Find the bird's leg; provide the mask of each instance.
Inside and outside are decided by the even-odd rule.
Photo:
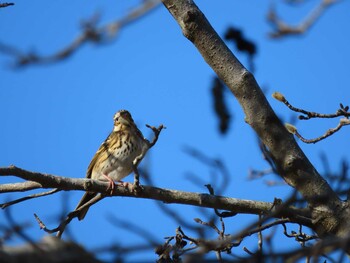
[[[108,175],[102,174],[108,181],[109,182],[109,186],[107,188],[107,193],[108,191],[109,189],[110,191],[110,195],[112,195],[115,185],[115,183]]]

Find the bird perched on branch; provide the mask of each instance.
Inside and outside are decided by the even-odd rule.
[[[102,144],[91,161],[87,171],[86,178],[90,178],[96,180],[109,181],[109,186],[106,191],[114,192],[115,180],[124,186],[128,184],[121,181],[121,180],[133,171],[135,158],[144,156],[150,146],[150,142],[144,138],[141,132],[137,127],[130,113],[126,110],[119,110],[114,116],[114,126],[113,130]],[[86,192],[80,201],[76,208],[76,210],[85,204],[97,195],[97,193]],[[84,219],[89,207],[87,207],[82,209],[78,217],[79,220]]]

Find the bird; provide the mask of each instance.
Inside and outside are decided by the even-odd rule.
[[[124,186],[128,184],[121,181],[133,171],[135,158],[139,156],[143,157],[149,148],[150,142],[142,136],[142,132],[137,127],[129,111],[125,110],[120,110],[114,114],[114,126],[112,131],[96,152],[89,165],[87,170],[86,177],[87,178],[109,182],[108,190],[112,193],[115,185],[115,180]],[[78,204],[75,210],[78,209],[97,195],[97,193],[90,192],[86,192]],[[78,215],[79,221],[84,219],[89,208],[87,207],[82,209]]]

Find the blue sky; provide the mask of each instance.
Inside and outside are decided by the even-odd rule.
[[[185,146],[194,147],[211,157],[223,160],[230,171],[231,181],[224,194],[231,197],[267,201],[288,196],[290,187],[267,187],[262,180],[248,181],[247,176],[249,168],[264,169],[268,166],[261,158],[253,131],[244,121],[244,114],[233,96],[226,99],[235,118],[228,135],[220,136],[217,132],[210,93],[211,82],[214,74],[191,43],[183,37],[178,25],[164,7],[160,7],[147,16],[124,28],[113,43],[102,46],[88,43],[69,59],[52,65],[36,66],[15,70],[8,68],[12,58],[0,53],[0,117],[2,124],[0,131],[0,166],[14,165],[30,170],[72,177],[84,177],[88,165],[95,152],[111,130],[113,114],[120,109],[129,109],[144,135],[151,135],[145,124],[157,125],[162,123],[168,128],[163,131],[157,144],[149,153],[143,164],[149,166],[155,186],[188,191],[207,192],[204,187],[194,185],[185,177],[191,172],[209,183],[211,170],[183,152]],[[336,111],[340,103],[349,104],[349,84],[350,39],[347,33],[350,18],[348,13],[350,1],[342,1],[329,9],[305,35],[277,40],[267,38],[270,28],[265,19],[269,6],[265,1],[221,1],[196,1],[219,34],[223,35],[227,27],[232,25],[243,30],[246,37],[258,44],[258,53],[255,60],[257,81],[267,92],[268,99],[279,116],[289,121],[293,113],[270,97],[273,91],[281,91],[292,104],[317,112],[331,113]],[[139,1],[61,1],[57,2],[39,1],[31,2],[19,1],[16,5],[0,10],[0,41],[12,45],[25,52],[34,51],[44,55],[54,52],[72,41],[80,32],[79,23],[98,11],[101,15],[101,25],[122,16]],[[105,218],[109,214],[142,225],[155,234],[161,243],[165,236],[173,235],[178,224],[162,214],[153,201],[123,198],[107,198],[92,208],[83,222],[73,221],[70,228],[76,240],[91,248],[115,242],[125,245],[142,240],[135,235],[111,225]],[[73,209],[83,193],[71,192],[34,200],[14,206],[11,210],[18,222],[29,222],[34,225],[26,232],[36,240],[45,235],[35,224],[33,213],[38,213],[50,228],[58,224],[56,216],[61,212],[63,199],[67,200],[69,208]],[[336,135],[315,145],[300,144],[317,169],[322,173],[323,167],[319,157],[321,152],[325,152],[334,171],[338,171],[341,158],[347,159],[350,142],[347,138],[348,132],[346,128]],[[337,120],[312,120],[297,123],[300,132],[308,138],[319,136],[329,128],[337,126]],[[307,14],[318,1],[311,1],[300,7],[289,7],[277,1],[277,9],[286,21],[295,24]],[[257,218],[252,216],[227,219],[228,234]],[[189,220],[203,215],[198,209],[177,205],[169,205]],[[230,46],[243,64],[247,65],[247,57]],[[22,196],[24,194],[1,195],[1,202]],[[256,238],[245,244],[254,251]],[[7,177],[0,179],[1,183],[20,180]],[[0,222],[6,222],[0,213]],[[153,258],[152,251],[146,257]],[[272,175],[266,179],[277,179]],[[242,253],[238,249],[233,253]]]

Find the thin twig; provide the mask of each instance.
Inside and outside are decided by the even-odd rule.
[[[55,189],[45,192],[33,194],[25,197],[10,201],[11,202],[5,202],[7,203],[0,204],[0,208],[4,209],[12,205],[28,200],[35,198],[41,197],[53,194],[58,192],[62,190],[59,189]]]
[[[158,138],[163,128],[165,128],[165,126],[161,124],[158,128],[151,126],[147,124],[146,126],[152,130],[154,132],[154,136],[151,142],[149,142],[146,138],[145,141],[148,145],[147,149],[144,149],[141,154],[134,159],[133,164],[134,179],[133,190],[137,192],[138,192],[141,190],[139,181],[139,177],[138,166],[141,161],[144,157],[148,150],[154,146],[158,140]]]
[[[321,141],[339,131],[342,127],[350,124],[350,118],[349,106],[345,106],[340,102],[340,107],[335,113],[329,114],[324,114],[315,112],[307,111],[303,109],[295,107],[289,103],[285,96],[278,92],[274,92],[272,96],[277,100],[283,103],[290,109],[295,112],[304,114],[297,117],[301,120],[308,120],[314,118],[336,118],[341,116],[345,117],[340,119],[338,124],[335,128],[331,128],[327,130],[324,134],[316,138],[312,139],[306,139],[300,134],[295,126],[287,123],[285,125],[286,129],[291,133],[295,135],[302,141],[305,143],[315,143]]]
[[[262,253],[263,243],[263,238],[261,228],[262,227],[260,223],[258,226],[258,227],[260,230],[258,233],[258,252],[261,253]],[[259,222],[261,222],[262,216],[263,215],[259,215]]]
[[[312,143],[316,143],[330,136],[339,131],[342,127],[350,124],[350,120],[348,119],[342,118],[344,119],[340,119],[339,123],[335,128],[331,128],[326,131],[325,134],[313,139],[307,139],[302,136],[296,129],[295,134],[302,142],[310,144]]]
[[[215,208],[214,207],[214,211],[217,216],[221,218],[232,217],[236,215],[237,215],[237,213],[230,211],[219,212],[219,210]],[[206,186],[208,190],[211,195],[215,195],[213,187],[209,184],[206,184],[208,185],[204,185]]]
[[[60,239],[66,227],[71,221],[71,220],[80,215],[82,209],[89,207],[94,204],[101,200],[106,196],[99,194],[93,198],[77,209],[71,212],[67,215],[66,219],[61,222],[60,225],[55,228],[51,229],[47,228],[44,222],[40,219],[38,215],[34,213],[34,216],[37,221],[39,225],[40,229],[42,229],[46,232],[51,234],[57,232],[57,237]]]
[[[0,8],[5,8],[6,7],[16,5],[13,3],[0,3]]]
[[[134,8],[123,17],[111,23],[101,26],[97,26],[96,24],[98,20],[95,15],[88,21],[83,24],[83,32],[70,43],[61,49],[50,55],[44,56],[32,52],[27,54],[19,51],[13,47],[7,44],[0,43],[0,52],[15,57],[16,60],[13,66],[17,68],[35,64],[37,65],[42,64],[48,64],[64,60],[64,59],[68,58],[78,51],[83,45],[90,42],[102,44],[109,43],[114,40],[121,29],[149,13],[161,4],[159,0],[148,0],[142,1],[140,5]]]
[[[158,140],[158,138],[162,130],[162,129],[166,129],[166,128],[162,123],[161,125],[157,127],[146,124],[146,127],[150,128],[154,133],[154,137],[150,143],[149,141],[149,148],[153,147],[156,143]]]
[[[295,107],[289,103],[289,101],[285,99],[283,102],[287,107],[293,111],[301,113],[305,114],[304,115],[300,115],[297,117],[301,120],[307,120],[313,118],[335,118],[340,116],[349,117],[350,117],[350,112],[347,112],[348,108],[349,107],[345,107],[340,104],[340,109],[338,109],[335,113],[329,114],[325,114],[309,111],[307,111],[303,109]]]
[[[275,38],[279,38],[284,36],[293,35],[299,35],[303,34],[311,28],[321,16],[331,5],[341,1],[339,0],[322,0],[308,15],[305,19],[296,26],[292,26],[287,24],[279,18],[273,5],[270,9],[267,18],[273,27],[274,31],[270,33],[270,37]]]

